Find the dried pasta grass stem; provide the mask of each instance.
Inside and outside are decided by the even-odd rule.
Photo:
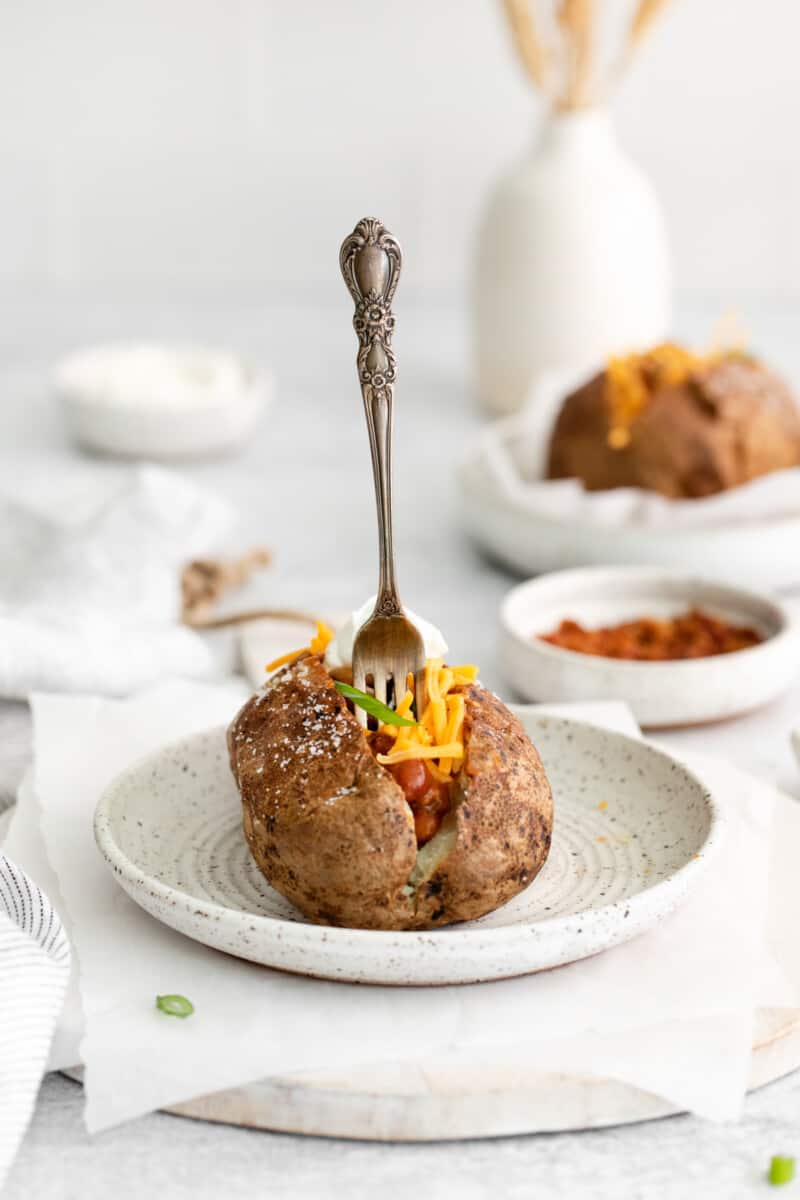
[[[639,0],[627,32],[627,36],[615,67],[611,73],[611,84],[617,84],[629,67],[632,59],[641,42],[648,34],[653,24],[667,6],[672,0]]]
[[[502,0],[518,56],[529,77],[543,92],[547,93],[548,55],[546,47],[540,37],[533,15],[530,0]]]
[[[592,70],[594,7],[593,0],[561,0],[557,15],[565,40],[566,84],[561,106],[567,109],[575,109],[590,103],[590,85]]]
[[[628,38],[628,48],[634,48],[648,32],[655,20],[671,0],[640,0],[631,22]]]
[[[536,8],[536,0],[502,0],[517,54],[529,78],[557,110],[572,111],[604,102],[629,65],[634,52],[671,0],[638,0],[629,22],[617,31],[616,45],[611,55],[603,54],[603,38],[597,36],[597,22],[608,13],[594,0],[549,0],[547,7]]]

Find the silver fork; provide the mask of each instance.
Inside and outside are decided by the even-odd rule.
[[[356,634],[353,650],[354,686],[366,692],[372,687],[376,699],[388,704],[393,695],[395,706],[405,693],[408,674],[414,675],[416,716],[421,716],[424,700],[424,640],[406,616],[397,592],[392,535],[391,458],[393,389],[395,377],[395,358],[391,345],[394,321],[391,305],[401,270],[402,256],[399,244],[376,218],[363,218],[343,243],[340,252],[340,268],[355,304],[354,326],[359,342],[357,365],[369,435],[377,505],[379,544],[379,584],[374,612]],[[356,712],[362,724],[367,724],[367,714],[357,706]]]

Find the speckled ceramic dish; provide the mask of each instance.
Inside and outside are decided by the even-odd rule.
[[[723,720],[765,705],[786,691],[800,670],[800,623],[778,598],[709,580],[677,570],[635,567],[592,567],[552,573],[516,586],[506,596],[499,615],[499,657],[503,673],[518,695],[529,701],[560,702],[618,700],[628,704],[642,728],[661,728]],[[542,641],[539,635],[556,629],[563,619],[573,619],[592,629],[642,617],[668,618],[698,607],[713,615],[755,629],[763,639],[761,644],[723,655],[673,661],[629,661],[579,653]]]
[[[694,886],[720,839],[720,810],[695,776],[664,753],[634,739],[571,720],[544,717],[522,707],[516,710],[540,751],[553,788],[556,814],[552,849],[545,867],[530,887],[509,904],[477,921],[432,932],[378,932],[311,925],[267,884],[251,857],[241,829],[241,804],[230,773],[222,728],[193,736],[133,766],[110,786],[98,805],[94,824],[98,846],[127,893],[150,914],[186,935],[215,948],[275,968],[337,980],[398,985],[458,984],[527,974],[586,957],[638,935],[676,908]]]

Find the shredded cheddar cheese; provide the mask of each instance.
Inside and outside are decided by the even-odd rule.
[[[441,659],[430,659],[426,661],[424,681],[426,700],[425,708],[416,726],[401,726],[381,725],[379,732],[389,735],[394,741],[393,749],[386,754],[377,754],[377,761],[383,765],[390,765],[414,759],[425,759],[430,772],[437,781],[448,782],[464,758],[463,728],[465,712],[465,700],[458,690],[475,681],[479,669],[473,665],[446,667]],[[409,688],[395,710],[402,716],[410,715],[413,703],[413,680],[409,679]]]
[[[386,754],[377,754],[377,761],[385,766],[416,759],[424,759],[431,775],[439,782],[449,782],[464,758],[464,737],[465,699],[460,690],[477,680],[478,668],[472,664],[448,668],[441,659],[427,659],[424,671],[425,707],[416,724],[407,726],[381,725],[377,732],[390,735],[394,747]],[[297,660],[307,653],[323,654],[335,634],[325,623],[320,621],[309,645],[283,655],[268,664],[266,669],[269,673]],[[407,677],[407,690],[394,709],[399,716],[413,718],[414,694],[414,676]]]
[[[605,393],[610,415],[610,424],[607,441],[611,449],[623,449],[630,443],[632,426],[652,395],[660,389],[681,384],[696,370],[714,363],[727,353],[719,350],[708,354],[697,354],[670,342],[655,346],[647,352],[609,359],[606,366]]]
[[[266,665],[266,671],[271,672],[298,659],[306,653],[323,654],[335,634],[324,621],[318,621],[316,633],[312,638],[309,645],[283,655]]]

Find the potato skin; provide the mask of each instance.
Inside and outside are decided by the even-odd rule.
[[[462,776],[465,786],[462,802],[456,807],[457,837],[455,847],[434,874],[418,888],[415,924],[422,928],[478,918],[510,900],[530,884],[546,860],[550,848],[553,819],[552,793],[540,757],[517,718],[492,693],[474,684],[465,690],[465,760]]]
[[[263,692],[248,700],[228,729],[229,761],[242,798],[244,830],[253,856],[271,885],[316,923],[371,929],[424,929],[475,918],[510,900],[531,882],[547,857],[552,829],[552,797],[540,758],[518,721],[495,696],[474,684],[466,689],[464,794],[455,811],[456,839],[453,849],[412,897],[404,894],[417,854],[413,816],[401,789],[372,756],[362,729],[338,692],[318,657],[309,655],[273,676]]]
[[[618,450],[607,446],[610,423],[605,394],[605,372],[598,375],[565,399],[550,440],[548,478],[579,478],[589,491],[632,486],[656,491],[671,498],[698,498],[732,488],[769,472],[800,464],[800,415],[792,394],[782,380],[754,361],[731,357],[694,372],[684,383],[656,391],[632,425],[630,445]]]
[[[416,859],[414,820],[401,789],[372,756],[362,730],[317,656],[307,656],[274,676],[263,691],[246,702],[227,732],[231,767],[242,797],[244,830],[253,856],[271,885],[314,922],[391,929],[396,911],[409,906],[402,894]]]

